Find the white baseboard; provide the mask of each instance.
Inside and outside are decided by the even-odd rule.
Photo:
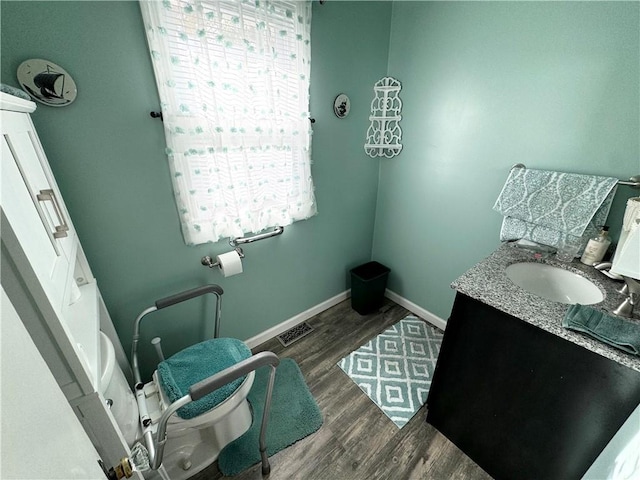
[[[345,291],[318,304],[298,314],[293,317],[250,338],[244,341],[247,345],[251,349],[280,334],[324,311],[334,306],[350,297],[350,290]]]
[[[399,305],[405,308],[419,317],[425,320],[436,327],[444,331],[447,323],[446,321],[432,313],[392,291],[388,289],[385,291],[385,296]]]
[[[334,306],[350,297],[350,290],[347,290],[312,307],[307,310],[296,315],[250,338],[244,341],[251,349],[269,340],[320,313]],[[444,330],[446,326],[446,321],[432,313],[392,291],[387,289],[385,293],[385,296],[399,305],[405,308],[414,314],[440,329]]]

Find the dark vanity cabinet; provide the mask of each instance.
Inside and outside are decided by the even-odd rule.
[[[427,422],[435,427],[495,479],[526,480],[568,480],[581,478],[613,436],[640,402],[640,373],[469,297],[458,293],[448,322],[428,398]]]

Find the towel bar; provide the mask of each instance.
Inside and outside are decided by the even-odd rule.
[[[634,188],[640,188],[640,175],[636,175],[638,176],[629,177],[631,178],[627,181],[619,180],[617,184],[622,185],[630,186]]]
[[[618,185],[624,185],[629,186],[633,188],[640,188],[640,175],[636,175],[629,178],[629,180],[618,180]],[[525,165],[521,163],[517,163],[512,166],[511,169],[512,170],[515,168],[523,168],[527,169]]]

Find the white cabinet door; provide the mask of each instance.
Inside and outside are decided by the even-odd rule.
[[[1,377],[2,381],[0,401],[2,412],[0,477],[4,478],[21,479],[55,479],[102,480],[106,478],[98,463],[100,458],[58,386],[47,366],[23,325],[3,287],[0,293],[0,303],[2,319]]]
[[[67,211],[48,166],[47,160],[28,114],[15,112],[1,111],[1,126],[2,130],[1,149],[2,168],[1,175],[1,204],[3,211],[17,236],[52,305],[61,313],[69,294],[69,269],[75,265],[75,233]]]
[[[96,450],[111,466],[130,453],[128,447],[98,388],[101,371],[99,324],[101,320],[113,331],[113,326],[106,310],[99,319],[100,295],[30,117],[35,105],[0,92],[0,199],[3,247],[0,251],[3,263],[2,288],[8,299],[2,303],[2,349],[2,406],[0,478],[10,471],[17,478],[54,478],[45,472],[57,472],[58,460],[63,463],[57,478],[102,478],[103,474],[96,461]],[[36,368],[21,360],[23,341],[16,342],[5,335],[5,305],[12,303],[40,357],[46,364],[56,386],[43,385]],[[4,366],[12,366],[17,361],[21,373],[15,377]],[[19,350],[20,354],[13,358],[5,340]],[[84,278],[81,287],[75,288],[74,274]],[[78,423],[86,429],[67,428],[65,424]],[[28,399],[46,400],[43,405]],[[16,380],[10,384],[5,383],[5,379]],[[78,417],[67,418],[74,411]],[[16,448],[5,449],[10,444]]]

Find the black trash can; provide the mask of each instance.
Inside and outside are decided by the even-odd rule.
[[[363,315],[373,312],[382,306],[384,301],[384,296],[389,272],[389,268],[375,261],[372,261],[351,269],[351,303],[354,310]]]

